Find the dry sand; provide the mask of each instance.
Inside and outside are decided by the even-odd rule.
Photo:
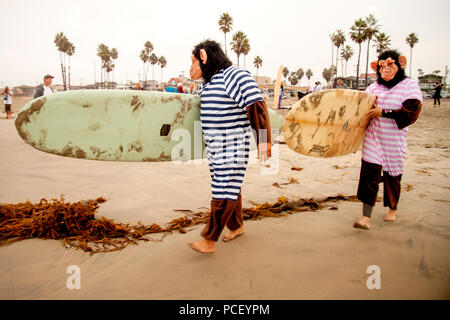
[[[118,252],[91,255],[79,250],[65,249],[59,241],[31,239],[0,248],[0,299],[450,299],[450,126],[450,101],[444,98],[442,108],[434,109],[430,100],[426,100],[420,119],[409,129],[409,145],[399,207],[400,218],[394,223],[382,222],[386,209],[379,203],[375,208],[370,231],[352,229],[352,222],[361,215],[361,203],[343,202],[338,204],[338,210],[324,210],[245,222],[247,234],[229,243],[218,242],[216,254],[202,255],[191,250],[185,243],[200,239],[201,226],[190,228],[187,234],[173,233],[159,242],[142,242]],[[56,156],[39,151],[24,143],[17,134],[13,120],[0,119],[0,202],[15,203],[29,200],[36,202],[43,198],[58,198],[61,193],[71,202],[104,196],[109,200],[99,208],[98,214],[122,222],[164,223],[181,215],[173,209],[195,209],[210,206],[210,178],[207,164],[143,163],[121,163],[80,160]],[[252,206],[252,202],[274,202],[280,195],[289,198],[355,194],[359,175],[361,152],[337,158],[325,159],[310,158],[297,154],[281,143],[279,147],[279,171],[272,175],[260,175],[261,165],[249,164],[242,191],[244,207]],[[68,290],[66,286],[68,265],[78,265],[81,271],[81,289]],[[381,289],[368,290],[366,268],[375,264],[381,268]],[[271,184],[287,182],[291,176],[300,183],[275,187]],[[292,166],[301,167],[303,171],[291,171]]]

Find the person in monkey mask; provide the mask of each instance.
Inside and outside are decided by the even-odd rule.
[[[362,149],[362,160],[357,195],[358,199],[363,202],[363,216],[352,225],[356,228],[370,230],[370,219],[376,200],[380,182],[384,184],[383,191],[384,206],[390,208],[383,220],[387,222],[394,222],[397,217],[397,205],[399,201],[401,186],[401,180],[404,168],[404,159],[406,155],[408,126],[416,121],[420,112],[423,100],[421,91],[416,81],[405,76],[404,70],[407,62],[406,57],[401,55],[396,50],[388,50],[380,54],[377,61],[371,62],[371,67],[377,74],[377,81],[367,88],[365,92],[378,96],[372,109],[367,114],[370,120],[366,133]]]
[[[201,100],[200,118],[205,144],[211,179],[212,195],[210,219],[201,234],[202,240],[188,244],[191,248],[201,253],[214,253],[216,243],[225,227],[231,230],[223,236],[223,240],[228,242],[240,235],[244,234],[241,189],[248,161],[252,128],[257,131],[258,156],[263,161],[271,156],[271,134],[270,121],[267,107],[258,86],[249,72],[240,68],[234,67],[217,42],[210,40],[206,40],[195,46],[191,56],[192,64],[190,70],[190,77],[195,80],[203,78],[204,83],[198,90]]]

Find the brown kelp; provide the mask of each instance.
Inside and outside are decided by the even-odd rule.
[[[208,222],[210,210],[206,209],[195,212],[191,210],[174,210],[185,214],[184,216],[171,220],[164,228],[154,223],[150,225],[144,225],[140,222],[133,225],[115,222],[104,217],[96,217],[95,213],[101,204],[107,201],[103,196],[93,200],[81,201],[73,203],[67,202],[62,195],[59,199],[41,199],[39,203],[26,202],[14,204],[0,204],[0,246],[32,238],[61,240],[66,247],[78,248],[91,253],[119,251],[130,244],[135,244],[139,241],[162,241],[152,239],[145,236],[154,233],[163,233],[163,237],[175,230],[185,234],[187,227]],[[258,219],[262,217],[280,217],[288,213],[326,209],[336,210],[338,208],[332,204],[341,201],[358,201],[355,196],[338,195],[330,197],[291,200],[281,197],[274,203],[255,204],[255,207],[243,209],[243,219]]]

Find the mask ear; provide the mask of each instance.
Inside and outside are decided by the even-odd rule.
[[[377,72],[378,62],[379,61],[373,61],[370,63],[371,69],[375,72]]]
[[[203,49],[201,49],[200,52],[200,57],[203,64],[206,64],[207,60],[207,54],[205,50]]]
[[[398,61],[402,69],[404,69],[406,67],[407,59],[405,56],[399,56],[399,57]]]

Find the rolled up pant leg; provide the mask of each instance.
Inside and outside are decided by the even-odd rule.
[[[399,200],[401,188],[401,181],[402,175],[396,176],[392,176],[387,172],[383,170],[383,175],[384,191],[383,195],[384,201],[384,207],[388,207],[393,210],[397,210],[397,205]]]
[[[230,218],[233,214],[235,210],[239,200],[234,201],[230,200],[226,200],[212,199],[211,204],[211,211],[210,218],[207,224],[200,235],[207,240],[217,241],[219,239],[220,235],[224,228],[227,224]]]
[[[229,219],[226,225],[228,229],[232,230],[232,231],[237,229],[243,226],[243,219],[242,204],[242,200],[241,193],[239,193],[237,201],[236,206]]]
[[[362,160],[360,175],[357,194],[357,198],[365,204],[371,206],[375,205],[379,188],[379,184],[381,179],[382,166],[377,164],[370,163]]]

